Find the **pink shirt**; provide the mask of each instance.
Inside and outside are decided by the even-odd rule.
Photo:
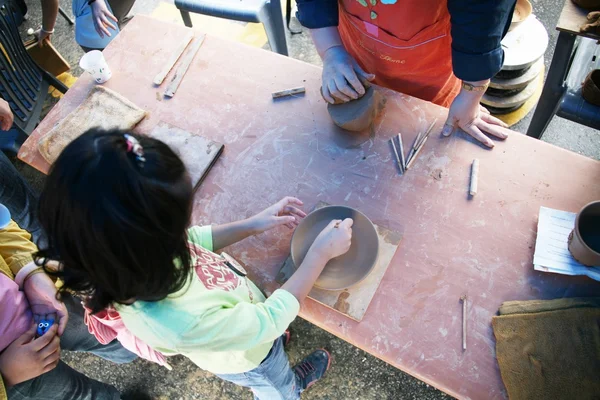
[[[16,339],[32,327],[33,323],[32,313],[31,313],[28,302],[25,295],[14,281],[2,273],[0,273],[0,351],[4,350]]]

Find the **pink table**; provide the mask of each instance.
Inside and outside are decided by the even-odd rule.
[[[362,322],[357,323],[309,299],[304,303],[300,316],[412,375],[458,398],[493,399],[506,397],[496,361],[491,319],[503,301],[597,295],[600,284],[587,279],[534,272],[532,263],[539,206],[575,211],[591,200],[600,199],[600,163],[523,135],[514,135],[490,152],[460,135],[447,139],[438,135],[447,113],[444,108],[397,93],[387,92],[387,107],[374,128],[374,137],[356,148],[339,147],[347,136],[332,125],[320,94],[320,69],[300,61],[208,36],[173,100],[162,99],[164,87],[154,88],[151,82],[187,28],[137,16],[104,52],[114,74],[107,85],[151,113],[138,129],[145,133],[161,120],[225,143],[225,150],[196,195],[194,223],[221,223],[249,216],[288,194],[302,198],[308,210],[320,200],[357,207],[378,224],[400,232],[405,236]],[[253,279],[267,291],[276,289],[275,277],[289,252],[290,232],[283,229],[246,240],[228,250],[247,266]],[[49,168],[37,151],[36,143],[54,124],[79,105],[94,84],[89,76],[82,76],[42,122],[23,147],[18,157],[44,172]],[[387,140],[401,131],[409,144],[420,130],[425,130],[435,117],[440,120],[414,167],[404,176],[399,176]],[[479,192],[473,200],[467,198],[470,165],[474,157],[480,159]],[[461,350],[462,308],[458,298],[465,293],[469,295],[467,352]],[[305,85],[307,96],[273,101],[270,92]]]

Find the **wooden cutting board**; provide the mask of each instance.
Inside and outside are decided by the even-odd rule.
[[[168,124],[161,122],[147,134],[154,139],[160,140],[170,146],[183,161],[187,168],[193,184],[196,190],[220,155],[223,150],[224,145],[201,136]]]

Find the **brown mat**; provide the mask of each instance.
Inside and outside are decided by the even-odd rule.
[[[508,302],[503,304],[499,311],[501,315],[494,317],[492,323],[496,340],[496,353],[503,381],[511,399],[578,399],[600,399],[600,298],[578,298],[541,301]]]

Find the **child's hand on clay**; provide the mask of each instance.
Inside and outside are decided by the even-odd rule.
[[[254,232],[258,234],[283,225],[293,230],[299,223],[306,215],[307,214],[295,206],[301,206],[304,204],[299,199],[292,197],[286,197],[258,214],[250,218],[251,225]]]
[[[310,252],[314,251],[328,261],[334,258],[344,254],[350,249],[351,244],[353,220],[349,218],[342,221],[340,220],[334,220],[329,223],[317,237],[313,243],[309,251]]]

